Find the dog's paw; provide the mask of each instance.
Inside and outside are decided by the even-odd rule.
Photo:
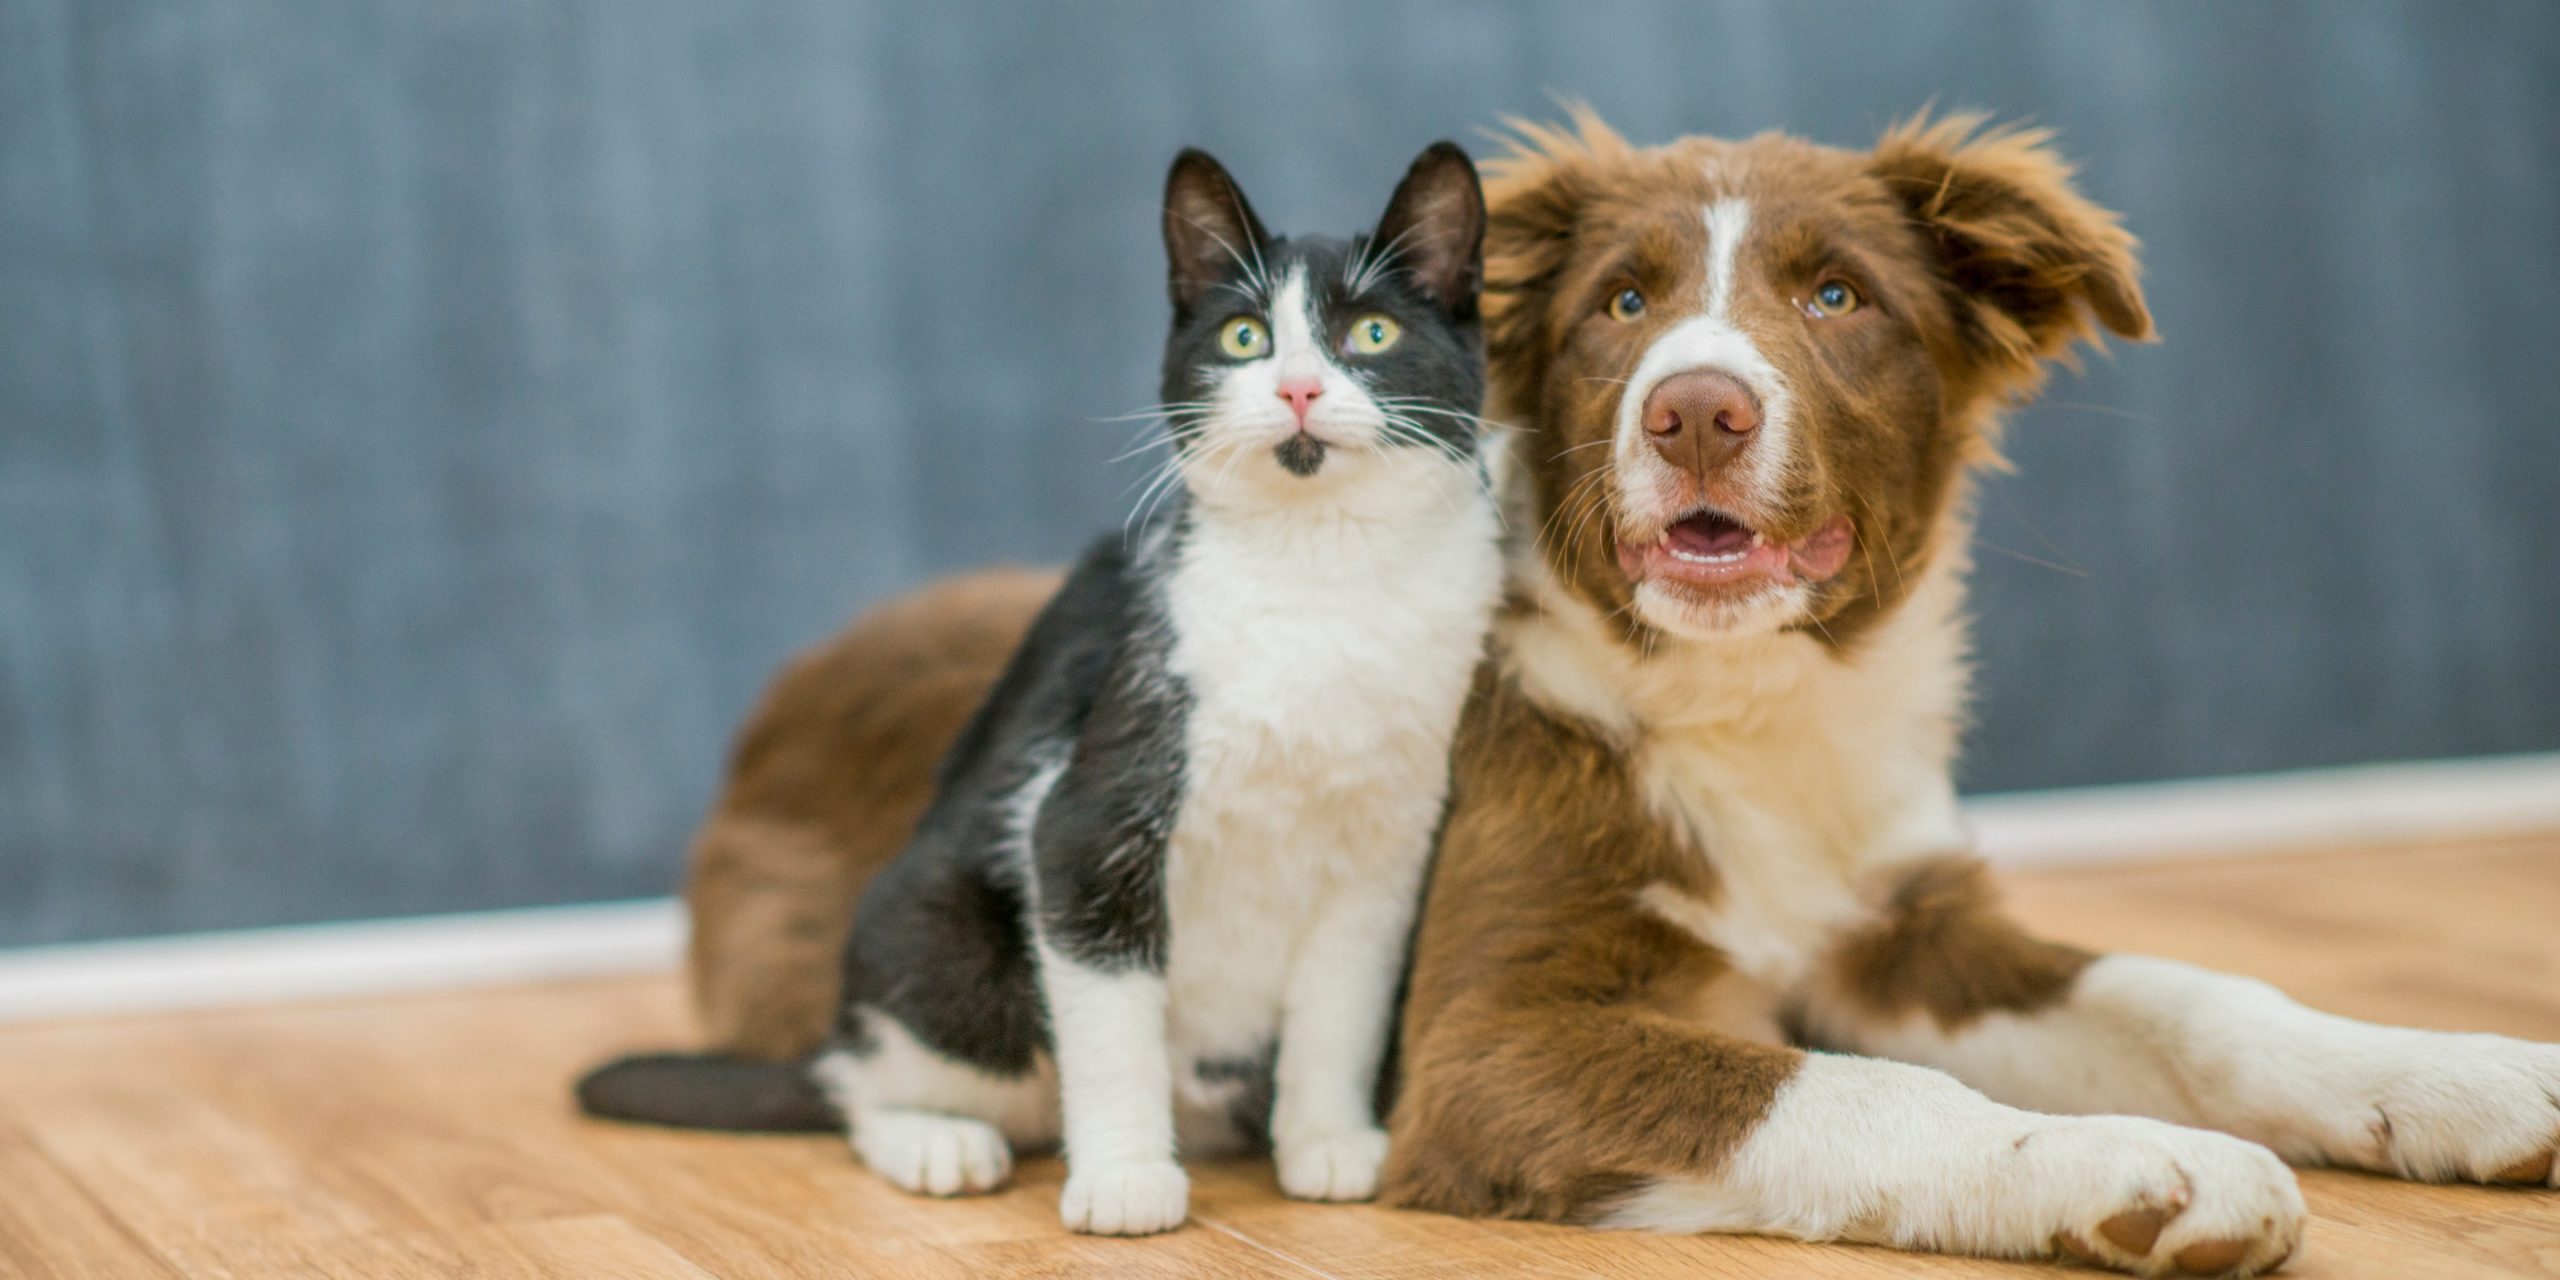
[[[2426,1181],[2467,1181],[2539,1187],[2560,1186],[2560,1168],[2560,1047],[2494,1036],[2404,1032],[2360,1046],[2357,1098],[2365,1117],[2361,1141],[2331,1155],[2339,1161]]]
[[[1387,1154],[1388,1140],[1385,1131],[1372,1127],[1293,1140],[1280,1144],[1276,1156],[1279,1183],[1284,1193],[1296,1199],[1327,1201],[1365,1201],[1375,1196],[1379,1172]]]
[[[1188,1183],[1186,1174],[1173,1162],[1157,1162],[1079,1167],[1072,1162],[1059,1205],[1062,1219],[1071,1230],[1098,1235],[1144,1235],[1167,1231],[1179,1226],[1187,1217]]]
[[[2049,1250],[2063,1259],[2145,1275],[2240,1277],[2262,1274],[2281,1265],[2299,1245],[2306,1212],[2294,1175],[2269,1149],[2230,1136],[2130,1118],[2100,1117],[2068,1121],[2030,1135],[2020,1150],[2032,1166],[2029,1176],[2066,1192],[2065,1220],[2049,1237]]]
[[[898,1109],[876,1109],[856,1115],[850,1140],[858,1156],[874,1171],[908,1192],[941,1196],[990,1192],[1004,1184],[1011,1171],[1011,1148],[1001,1132],[982,1121],[950,1114]]]

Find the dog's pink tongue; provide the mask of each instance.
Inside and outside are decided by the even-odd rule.
[[[1804,580],[1819,582],[1836,575],[1845,565],[1853,549],[1854,531],[1846,517],[1836,517],[1793,545],[1790,551],[1790,563],[1796,574]]]

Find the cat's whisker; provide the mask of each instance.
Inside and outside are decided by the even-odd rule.
[[[1514,425],[1417,397],[1373,396],[1380,404],[1411,412],[1420,412],[1465,421],[1489,429],[1512,429]]]
[[[1376,275],[1384,270],[1401,254],[1403,242],[1420,224],[1413,224],[1401,231],[1381,249],[1375,245],[1368,246],[1347,265],[1345,284],[1347,290],[1355,294],[1364,292],[1374,284]],[[1356,274],[1349,271],[1347,266],[1359,266]]]
[[[1472,461],[1454,445],[1430,433],[1419,424],[1392,414],[1382,413],[1382,421],[1390,437],[1404,440],[1413,445],[1432,449],[1449,462],[1463,466]],[[1489,499],[1493,496],[1489,484],[1482,475],[1481,468],[1470,468],[1471,476]],[[1454,498],[1443,492],[1443,505],[1454,519],[1459,513]],[[1493,504],[1498,521],[1502,519],[1498,502]]]
[[[1182,401],[1166,403],[1122,414],[1090,418],[1085,421],[1101,424],[1178,418],[1185,415],[1212,411],[1218,406],[1213,401]]]
[[[1169,434],[1154,434],[1109,459],[1110,464],[1116,464],[1136,458],[1159,449],[1170,448],[1178,444],[1177,438]]]
[[[1123,526],[1124,544],[1143,538],[1154,512],[1179,484],[1183,474],[1183,459],[1178,451],[1158,464]]]
[[[1177,214],[1184,221],[1212,239],[1227,253],[1254,288],[1262,291],[1258,295],[1248,294],[1255,302],[1271,293],[1259,243],[1251,245],[1253,256],[1250,261],[1231,243],[1215,229],[1188,216]]]

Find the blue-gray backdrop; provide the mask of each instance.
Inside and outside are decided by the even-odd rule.
[[[1277,224],[1334,228],[1366,220],[1419,145],[1580,94],[1636,138],[1781,127],[1852,145],[1929,100],[2058,125],[2093,191],[2144,237],[2163,343],[2100,361],[2014,425],[2019,474],[1986,494],[1981,602],[1985,702],[1967,782],[2009,788],[2560,746],[2560,5],[2528,0],[2212,4],[1928,3],[909,4],[896,0],[443,0],[0,0],[0,943],[644,894],[667,889],[733,723],[769,666],[867,600],[934,573],[997,560],[1056,560],[1126,500],[1125,428],[1092,422],[1148,401],[1162,309],[1152,201],[1177,144],[1219,150]]]

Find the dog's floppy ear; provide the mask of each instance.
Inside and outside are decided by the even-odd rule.
[[[1487,216],[1483,193],[1473,163],[1456,143],[1444,140],[1431,144],[1413,163],[1397,189],[1370,240],[1368,252],[1411,274],[1442,310],[1463,319],[1476,314]]]
[[[1232,178],[1219,162],[1203,150],[1185,149],[1176,158],[1168,175],[1163,208],[1163,232],[1168,258],[1168,288],[1176,308],[1187,309],[1230,269],[1259,272],[1269,236]]]
[[[1627,144],[1585,105],[1567,104],[1569,125],[1548,125],[1512,119],[1505,122],[1513,138],[1509,151],[1487,163],[1485,193],[1490,210],[1485,242],[1483,303],[1488,350],[1498,372],[1518,374],[1521,386],[1535,382],[1534,359],[1550,317],[1549,302],[1571,257],[1578,225],[1602,164],[1626,155]]]
[[[2074,340],[2097,340],[2099,326],[2127,339],[2147,340],[2153,326],[2138,283],[2136,242],[2110,213],[2082,197],[2072,185],[2073,169],[2052,147],[2050,130],[1983,128],[1983,115],[1957,115],[1931,122],[1924,114],[1889,129],[1872,152],[1871,168],[1926,236],[1955,306],[1960,339],[1985,365],[2031,380],[2040,361],[2063,356]]]

